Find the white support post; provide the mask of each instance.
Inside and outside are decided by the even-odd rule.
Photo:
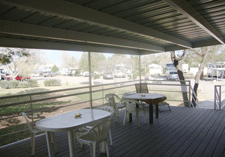
[[[89,85],[90,99],[90,107],[92,110],[92,81],[91,68],[91,54],[92,53],[88,52],[88,57],[89,71]]]

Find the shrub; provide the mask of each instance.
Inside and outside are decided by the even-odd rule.
[[[38,85],[37,80],[29,80],[27,81],[28,87],[38,87]]]
[[[12,88],[10,89],[17,88],[19,84],[19,81],[15,80],[9,81],[4,80],[6,81],[1,81],[0,86],[1,84],[1,88],[8,89],[9,89]]]
[[[24,82],[26,81],[22,82],[19,82],[19,86],[17,87],[22,88],[27,88],[34,87],[38,87],[38,85],[37,80],[27,80],[29,81]]]
[[[11,89],[16,88],[18,87],[19,83],[19,81],[15,80],[11,80],[13,81],[7,81],[10,83],[10,87]]]
[[[94,74],[94,79],[99,79],[101,75],[99,74]]]
[[[44,83],[45,86],[61,86],[62,84],[61,85],[61,80],[57,79],[52,79],[50,80],[45,80]]]

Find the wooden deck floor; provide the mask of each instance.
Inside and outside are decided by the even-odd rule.
[[[215,157],[225,157],[225,110],[198,109],[179,107],[171,107],[173,112],[163,112],[159,114],[159,119],[154,119],[154,124],[150,125],[149,123],[145,124],[144,121],[143,115],[141,115],[141,127],[138,129],[135,116],[134,115],[132,123],[126,123],[124,127],[122,124],[123,118],[123,111],[120,112],[120,118],[118,123],[113,123],[111,127],[113,142],[113,146],[109,146],[110,156],[115,157],[121,157],[119,156],[128,157],[132,156],[136,157],[143,156],[147,157],[152,156],[158,157],[161,156],[188,157],[192,156],[201,157],[206,157],[210,156]],[[30,156],[30,138],[10,145],[0,147],[0,157],[11,157],[21,156],[23,157]],[[68,146],[67,133],[56,133],[56,138],[59,152],[54,156],[58,157],[65,156],[65,157],[69,156],[69,150]],[[36,156],[44,157],[48,156],[45,135],[40,135],[36,137]],[[79,156],[90,156],[90,151],[88,146],[80,147],[78,142],[75,147],[76,155]],[[107,156],[104,154],[99,154],[99,149],[97,146],[96,156]]]

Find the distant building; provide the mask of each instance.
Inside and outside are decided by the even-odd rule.
[[[155,64],[151,64],[147,67],[149,67],[149,74],[152,75],[159,74],[159,75],[163,74],[163,69],[161,65]]]

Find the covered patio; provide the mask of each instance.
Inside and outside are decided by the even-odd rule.
[[[225,111],[223,110],[200,109],[181,107],[171,107],[172,111],[165,111],[160,114],[158,119],[154,119],[154,123],[152,126],[148,122],[148,118],[145,125],[142,113],[140,116],[140,129],[137,125],[135,117],[132,123],[127,123],[123,127],[123,118],[124,110],[120,110],[120,117],[117,123],[114,122],[111,127],[113,141],[113,145],[109,147],[110,156],[118,157],[119,156],[128,156],[126,157],[135,156],[178,156],[191,157],[189,156],[197,157],[202,156],[223,157],[225,154]],[[30,138],[4,146],[0,148],[1,156],[13,157],[16,156],[24,156],[22,157],[30,156]],[[56,139],[58,147],[58,153],[54,155],[57,157],[65,156],[69,156],[67,133],[60,133],[56,133]],[[48,156],[46,140],[45,134],[42,134],[36,137],[36,149],[35,156]],[[76,156],[90,156],[89,146],[85,146],[81,148],[79,143],[76,143],[75,148]],[[96,154],[98,156],[106,156],[106,154],[99,154],[99,147],[97,147]],[[149,110],[147,106],[145,110]],[[164,110],[167,108],[161,108]]]
[[[209,46],[224,44],[225,30],[225,1],[201,0],[202,1],[191,0],[120,0],[116,1],[104,0],[47,0],[43,1],[17,0],[0,0],[0,47],[7,47],[57,50],[81,51],[88,52],[89,75],[91,72],[91,53],[109,53],[139,55],[139,69],[141,69],[141,56],[144,55]],[[118,123],[112,123],[113,146],[109,147],[110,156],[212,156],[219,157],[225,156],[225,123],[224,110],[199,109],[195,108],[179,107],[172,107],[172,112],[164,112],[160,113],[159,118],[154,120],[154,124],[145,124],[141,117],[141,127],[137,128],[135,117],[133,123],[128,123],[124,126],[122,125],[123,111],[120,111],[120,118]],[[30,139],[26,139],[21,141],[0,147],[0,156],[30,156]],[[55,156],[69,156],[67,133],[57,133],[56,136],[59,151]],[[48,156],[46,141],[44,133],[36,137],[36,149],[35,156]],[[80,148],[77,142],[75,151],[77,156],[89,156],[89,147]],[[91,77],[89,77],[89,83],[90,107],[92,107],[92,84]]]

